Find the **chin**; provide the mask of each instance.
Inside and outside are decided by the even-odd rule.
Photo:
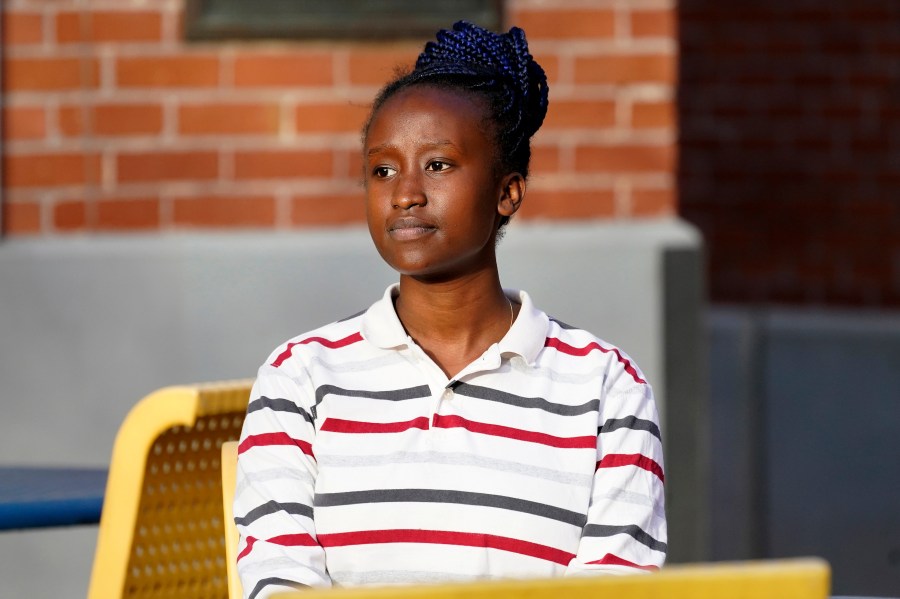
[[[415,276],[431,274],[435,267],[434,261],[429,259],[423,252],[409,251],[396,251],[396,248],[387,248],[380,246],[376,246],[381,257],[388,266],[402,275]]]
[[[399,264],[394,264],[388,263],[393,269],[401,275],[412,277],[430,277],[436,274],[435,269],[431,268],[427,265],[411,264],[407,263]]]

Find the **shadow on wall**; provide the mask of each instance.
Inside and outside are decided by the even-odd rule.
[[[768,0],[735,4],[706,0],[679,1],[679,81],[678,94],[679,150],[678,181],[680,215],[700,228],[709,249],[710,297],[715,302],[776,302],[780,304],[900,308],[900,172],[896,158],[900,152],[900,118],[896,90],[900,88],[900,70],[896,69],[900,20],[900,3],[893,0],[842,1]]]
[[[819,554],[832,562],[835,593],[895,595],[900,587],[900,452],[900,315],[900,178],[896,160],[900,150],[900,115],[896,108],[900,72],[896,67],[900,4],[892,0],[850,3],[839,0],[762,0],[750,3],[724,3],[713,0],[682,0],[677,6],[679,21],[679,149],[678,186],[681,215],[701,229],[707,246],[710,299],[719,305],[710,316],[711,370],[713,555],[717,560]],[[861,307],[893,312],[851,312]]]
[[[826,558],[833,568],[833,591],[838,594],[895,595],[900,586],[900,470],[896,466],[900,457],[900,315],[787,309],[760,311],[718,308],[710,313],[712,452],[712,556],[718,560],[816,555]]]

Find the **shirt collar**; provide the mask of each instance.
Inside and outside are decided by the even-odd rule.
[[[408,337],[395,311],[393,301],[399,291],[399,282],[388,287],[380,300],[373,304],[365,313],[362,320],[361,333],[364,338],[378,347],[385,349],[399,348],[408,344]]]
[[[535,307],[529,295],[524,291],[505,289],[504,293],[511,300],[522,304],[519,313],[510,329],[497,345],[500,355],[507,354],[519,355],[529,364],[533,364],[544,345],[549,325],[549,317],[542,311]],[[408,337],[394,309],[394,299],[399,291],[399,284],[393,284],[387,288],[383,296],[364,313],[360,332],[364,338],[378,347],[385,349],[394,349],[409,345]]]
[[[521,304],[519,313],[510,329],[498,344],[501,354],[515,354],[520,356],[530,365],[534,363],[545,344],[550,320],[546,313],[535,307],[529,295],[524,291],[505,289],[504,292],[508,298]]]

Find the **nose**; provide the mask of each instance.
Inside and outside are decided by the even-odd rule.
[[[420,174],[415,172],[410,173],[399,173],[396,178],[396,183],[392,200],[393,208],[408,209],[414,206],[421,206],[425,205],[427,201]]]

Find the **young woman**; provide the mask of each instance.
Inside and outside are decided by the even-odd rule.
[[[295,338],[277,349],[259,370],[240,443],[235,513],[242,540],[238,565],[246,597],[263,597],[284,587],[427,582],[484,578],[637,571],[661,567],[666,551],[661,442],[652,392],[640,371],[624,353],[586,332],[556,321],[535,307],[526,293],[501,288],[495,252],[499,233],[525,200],[531,137],[543,122],[548,99],[545,73],[529,54],[523,31],[515,28],[500,36],[463,22],[427,44],[413,71],[388,84],[377,97],[363,135],[367,224],[379,254],[401,277],[368,311]]]

